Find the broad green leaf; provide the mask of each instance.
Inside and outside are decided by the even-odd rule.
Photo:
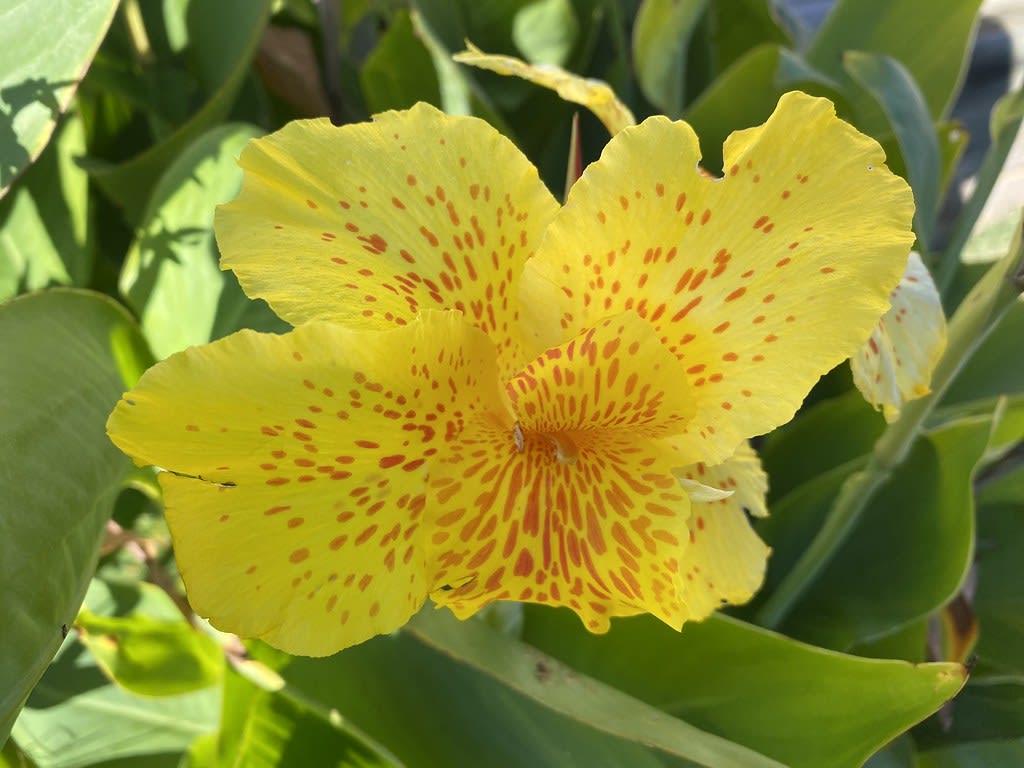
[[[494,677],[506,685],[543,705],[607,733],[636,741],[697,764],[716,768],[774,766],[780,764],[754,751],[695,727],[595,679],[588,679],[555,658],[495,631],[480,621],[460,622],[449,613],[424,611],[413,618],[408,629],[423,641],[463,663]]]
[[[919,753],[915,762],[913,768],[987,768],[1017,766],[1024,764],[1024,738],[974,742],[955,745]]]
[[[716,172],[722,169],[722,145],[728,135],[734,131],[764,122],[772,113],[780,96],[786,91],[797,89],[838,100],[832,82],[808,66],[799,56],[777,45],[765,44],[750,50],[717,78],[686,111],[685,118],[694,128],[700,138],[702,154],[701,166]]]
[[[191,345],[205,343],[247,326],[266,331],[281,331],[287,327],[261,302],[252,301],[243,293],[232,273],[220,271],[213,230],[214,208],[237,195],[242,175],[235,159],[247,141],[261,133],[248,125],[228,124],[217,127],[196,140],[167,169],[155,187],[138,236],[125,261],[120,280],[120,290],[140,316],[143,331],[159,359]]]
[[[924,97],[908,70],[896,59],[889,56],[851,51],[845,54],[843,63],[846,70],[880,105],[897,139],[915,197],[914,227],[921,249],[926,250],[932,246],[936,212],[938,207],[941,178],[939,143]]]
[[[863,768],[916,768],[916,751],[915,746],[910,736],[905,735],[898,738],[877,753],[865,764]]]
[[[900,661],[863,659],[810,646],[717,614],[700,623],[687,624],[680,634],[649,617],[618,620],[607,635],[591,635],[570,612],[527,606],[525,638],[541,650],[573,664],[576,669],[687,722],[759,751],[793,768],[846,768],[858,765],[889,740],[933,712],[960,689],[967,674],[961,665],[940,663],[915,665]]]
[[[629,738],[618,738],[588,726],[577,717],[555,712],[492,676],[437,649],[407,631],[374,639],[328,659],[295,658],[283,672],[291,687],[309,698],[332,708],[386,746],[411,768],[518,768],[522,766],[557,766],[561,768],[690,768],[694,763],[649,750]],[[485,649],[496,647],[495,654],[513,643],[530,676],[541,686],[553,687],[558,677],[550,677],[546,656],[499,635],[477,619],[460,625],[449,615],[437,612],[437,616],[459,629],[476,627]],[[764,764],[753,761],[749,768]]]
[[[85,152],[85,135],[81,118],[74,112],[66,116],[55,136],[34,166],[26,173],[12,193],[0,202],[0,301],[54,284],[85,286],[90,278],[94,256],[87,174],[75,164],[75,157]]]
[[[708,0],[644,0],[638,12],[633,32],[633,53],[638,82],[647,99],[671,118],[679,118],[687,99],[685,94],[687,50],[690,39],[708,4]]]
[[[1005,682],[973,677],[951,705],[950,718],[945,724],[932,720],[923,724],[914,735],[920,749],[932,749],[940,745],[949,745],[961,742],[976,742],[1009,739],[1024,739],[1024,707],[1020,706],[1024,698],[1024,683],[1018,679]]]
[[[937,275],[937,281],[941,292],[947,297],[962,263],[961,254],[966,255],[966,251],[974,240],[973,230],[994,186],[1003,169],[1024,118],[1024,89],[1003,95],[993,108],[990,119],[990,143],[981,167],[975,177],[975,186],[972,194],[957,219]],[[1005,252],[1004,248],[995,255],[998,256]]]
[[[0,378],[0,583],[5,585],[4,599],[0,601],[0,620],[4,641],[0,662],[0,739],[5,738],[18,711],[60,645],[63,625],[72,623],[96,564],[101,535],[130,462],[107,440],[104,425],[113,406],[148,363],[148,354],[132,318],[117,303],[97,294],[63,289],[20,297],[0,307],[0,347],[8,364]]]
[[[0,14],[0,152],[0,198],[4,195],[15,178],[39,156],[49,139],[60,114],[65,110],[104,36],[118,4],[115,0],[57,0],[53,2],[26,2],[6,3]]]
[[[843,394],[817,403],[803,412],[794,422],[766,436],[758,451],[770,479],[770,499],[779,500],[794,489],[832,469],[864,455],[869,452],[885,427],[884,421],[856,391],[851,390]],[[837,434],[844,435],[842,440],[834,439]]]
[[[1024,549],[1024,470],[1017,469],[983,486],[979,496],[977,547],[975,570],[976,581],[973,604],[982,630],[975,650],[979,659],[979,674],[1013,677],[1024,684],[1024,579],[1020,567],[1021,553]]]
[[[543,64],[564,66],[572,52],[580,33],[579,25],[571,0],[532,0],[515,14],[512,35],[517,48],[528,62],[535,65]]]
[[[171,621],[154,619],[143,614],[128,616],[101,616],[83,609],[74,622],[81,641],[92,654],[101,669],[116,683],[132,693],[148,696],[168,696],[187,693],[217,684],[224,675],[224,654],[210,636],[201,633],[181,617]]]
[[[1024,302],[1016,302],[992,333],[982,344],[972,359],[971,364],[962,371],[947,394],[944,403],[951,404],[993,399],[1001,395],[1024,395],[1024,357],[1021,353],[1021,340],[1024,336]]]
[[[182,695],[157,698],[135,695],[109,682],[82,645],[70,642],[64,651],[52,665],[34,691],[13,730],[12,739],[42,768],[82,768],[133,757],[142,758],[138,766],[167,765],[163,755],[181,755],[196,738],[212,732],[216,728],[221,695],[216,687]]]
[[[852,83],[843,69],[843,54],[848,51],[861,51],[890,56],[900,61],[920,88],[931,117],[936,121],[945,118],[958,92],[966,71],[967,57],[974,34],[981,0],[837,0],[806,54],[808,63],[844,83]],[[867,93],[855,90],[849,94],[858,118],[858,127],[874,135],[883,133],[883,119]]]
[[[944,605],[958,590],[972,559],[974,531],[972,484],[976,465],[987,449],[991,428],[991,417],[976,417],[952,424],[918,441],[909,457],[875,495],[858,524],[783,625],[786,632],[811,642],[842,649],[886,635]]]
[[[282,691],[270,691],[259,688],[247,679],[230,671],[226,679],[221,729],[218,741],[217,764],[241,766],[248,768],[275,768],[279,766],[314,766],[326,768],[391,768],[401,764],[358,732],[341,716],[324,708],[317,710],[297,697]]]
[[[94,161],[89,164],[90,173],[105,193],[122,208],[128,221],[137,222],[144,210],[155,182],[169,165],[195,140],[226,117],[245,78],[268,17],[271,0],[222,0],[218,2],[202,2],[189,4],[190,49],[204,78],[209,98],[190,118],[167,138],[124,163],[111,165]]]
[[[392,109],[405,109],[422,100],[432,104],[440,104],[440,91],[430,55],[414,31],[409,12],[401,9],[395,16],[390,26],[378,44],[366,59],[359,72],[363,95],[370,113],[377,113]]]
[[[733,0],[727,3],[713,2],[708,4],[709,39],[713,60],[713,70],[715,74],[722,72],[757,46],[765,44],[788,46],[792,42],[782,25],[776,0]]]

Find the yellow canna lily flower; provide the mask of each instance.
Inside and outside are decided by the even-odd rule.
[[[218,210],[217,231],[225,268],[233,269],[249,296],[264,298],[296,330],[280,336],[245,332],[179,353],[154,366],[118,404],[107,425],[113,441],[140,464],[158,465],[178,562],[195,610],[223,629],[301,654],[324,655],[398,628],[429,598],[463,617],[505,598],[569,607],[595,632],[608,630],[610,617],[650,612],[674,627],[751,596],[762,580],[767,549],[751,529],[746,514],[764,514],[765,476],[745,441],[788,421],[818,377],[856,351],[874,329],[907,262],[913,207],[910,189],[884,167],[881,147],[836,118],[830,102],[791,92],[765,124],[729,137],[724,179],[701,175],[697,138],[687,124],[656,117],[617,133],[560,207],[513,144],[479,119],[446,116],[426,104],[339,129],[324,120],[297,122],[248,146],[239,158],[246,175],[239,198]]]

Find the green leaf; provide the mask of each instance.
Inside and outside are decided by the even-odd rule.
[[[457,660],[496,678],[506,685],[543,705],[602,731],[656,748],[670,755],[715,768],[777,766],[776,762],[750,749],[695,727],[595,679],[588,679],[573,669],[525,644],[498,633],[480,621],[460,622],[447,612],[425,610],[414,617],[408,629],[421,639]]]
[[[1020,570],[1020,554],[1024,541],[1024,516],[1021,511],[1022,498],[1018,497],[1017,504],[986,509],[982,510],[979,536],[978,583],[974,606],[982,630],[975,650],[986,669],[1016,675],[1024,682],[1024,595]]]
[[[967,57],[974,34],[981,0],[839,0],[833,7],[806,53],[808,62],[829,76],[853,87],[852,81],[843,70],[843,54],[848,51],[860,51],[890,56],[900,61],[920,88],[933,122],[945,118],[958,92],[966,71]],[[884,120],[868,94],[854,87],[849,94],[861,129],[877,136],[884,132]]]
[[[615,621],[610,632],[602,636],[588,634],[571,612],[527,606],[525,639],[544,651],[572,663],[576,669],[691,724],[757,750],[793,768],[844,768],[860,764],[876,749],[941,706],[960,689],[967,674],[961,665],[945,663],[914,665],[900,661],[864,659],[808,646],[768,631],[715,614],[702,623],[688,623],[680,634],[649,616]]]
[[[213,3],[202,2],[189,5],[188,21],[190,28],[191,50],[206,81],[209,97],[205,104],[167,138],[124,163],[113,165],[93,161],[88,164],[91,175],[104,192],[123,209],[127,220],[137,222],[144,210],[155,182],[169,165],[195,140],[226,117],[245,78],[268,18],[271,0],[222,0]]]
[[[318,766],[331,767],[390,768],[401,764],[358,732],[337,712],[304,704],[300,698],[282,691],[270,691],[259,688],[243,676],[229,672],[226,682],[217,764],[244,766],[248,768],[275,768],[279,766]]]
[[[879,490],[852,533],[783,625],[787,633],[830,647],[845,648],[886,635],[944,605],[958,590],[972,558],[974,533],[972,484],[976,466],[986,451],[991,430],[991,417],[974,417],[950,425],[918,441],[908,459]]]
[[[973,605],[981,630],[975,652],[978,657],[979,674],[1013,678],[1024,684],[1024,580],[1020,567],[1020,557],[1024,547],[1024,470],[1019,468],[983,485],[978,497],[978,526]]]
[[[1000,395],[1024,395],[1024,357],[1021,353],[1020,343],[1024,335],[1024,302],[1017,302],[1007,313],[991,334],[978,349],[969,365],[961,372],[944,399],[944,404],[961,404],[984,400],[993,400]]]
[[[405,109],[422,100],[435,105],[440,103],[440,92],[431,57],[414,30],[409,12],[401,9],[395,16],[391,25],[378,44],[366,59],[359,71],[360,82],[367,107],[372,114],[391,109]]]
[[[932,245],[941,181],[940,152],[935,128],[922,94],[908,71],[898,60],[888,56],[850,51],[845,54],[843,63],[847,72],[872,95],[881,107],[897,139],[915,199],[914,227],[921,247],[926,250]]]
[[[993,108],[990,119],[990,144],[980,168],[975,177],[975,186],[972,195],[958,216],[937,275],[937,283],[943,296],[948,296],[957,274],[961,267],[961,256],[970,246],[975,225],[1002,171],[1018,133],[1024,116],[1024,88],[1002,96]],[[1001,255],[1005,249],[996,254]]]
[[[961,744],[919,753],[913,768],[992,768],[996,766],[1011,766],[1024,764],[1024,738],[998,741],[985,741]]]
[[[233,274],[220,271],[213,229],[215,207],[232,199],[240,189],[242,173],[235,159],[247,141],[261,133],[257,127],[229,123],[213,129],[196,140],[169,167],[158,182],[138,236],[127,256],[120,279],[120,288],[129,305],[139,313],[142,327],[155,353],[160,359],[191,345],[204,343],[246,327],[267,331],[282,331],[287,328],[262,301],[254,302],[244,295]]]
[[[914,735],[921,749],[930,749],[936,746],[967,742],[998,740],[1015,738],[1024,740],[1024,707],[1020,706],[1024,698],[1024,682],[1018,680],[1004,682],[973,678],[951,705],[951,719],[944,724],[931,720],[921,726]]]
[[[767,435],[758,451],[770,479],[770,499],[781,499],[791,491],[833,469],[867,454],[885,429],[885,421],[855,389],[843,394],[817,403],[802,412],[794,422]],[[843,440],[836,440],[836,434],[842,434]]]
[[[58,117],[65,110],[104,36],[118,4],[115,0],[61,0],[55,3],[24,2],[5,5],[0,28],[0,198],[4,195],[15,178],[39,156],[53,132]]]
[[[528,62],[535,65],[545,64],[564,66],[572,53],[580,33],[579,23],[570,0],[534,0],[515,13],[512,34],[516,46]]]
[[[109,682],[81,644],[69,643],[38,685],[14,727],[12,738],[42,768],[82,768],[125,758],[143,757],[138,767],[167,764],[154,758],[168,753],[181,754],[196,738],[215,731],[220,703],[220,689],[215,687],[183,695],[155,698],[134,695]]]
[[[714,73],[722,72],[757,46],[765,44],[789,45],[791,41],[779,22],[777,4],[773,0],[735,0],[727,3],[713,2],[708,5],[708,15],[710,31],[710,46],[713,56]]]
[[[5,738],[21,705],[62,642],[62,626],[72,622],[96,564],[102,532],[130,461],[107,440],[104,424],[121,393],[134,383],[148,356],[134,321],[119,305],[100,295],[66,289],[17,298],[0,308],[0,348],[9,364],[0,380],[0,583],[6,585],[0,611],[5,650],[0,656],[0,739]]]
[[[75,157],[85,152],[85,138],[82,119],[74,112],[66,117],[53,140],[9,196],[0,201],[0,302],[23,292],[41,289],[55,283],[84,287],[90,279],[94,257],[92,234],[89,219],[88,176],[75,162]]]
[[[641,6],[635,22],[632,45],[637,79],[646,99],[674,120],[681,115],[686,99],[685,93],[687,50],[691,36],[707,8],[708,0],[645,0]]]
[[[222,678],[224,666],[223,653],[211,637],[203,634],[181,618],[174,621],[159,620],[140,614],[125,617],[96,615],[83,608],[76,619],[75,626],[80,633],[80,640],[90,651],[100,667],[113,681],[131,692],[148,696],[168,696],[187,693],[214,685]]]
[[[371,640],[328,659],[295,658],[283,672],[291,687],[310,699],[331,707],[392,750],[409,768],[519,768],[523,766],[557,766],[561,768],[689,768],[695,764],[654,752],[629,739],[614,737],[540,704],[473,666],[464,664],[409,633],[403,632]],[[533,651],[531,673],[546,679],[546,666],[535,666],[547,657]],[[481,626],[489,644],[502,639],[486,626]],[[451,623],[457,620],[439,613]]]

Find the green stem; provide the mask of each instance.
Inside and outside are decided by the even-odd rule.
[[[1020,229],[1007,255],[990,269],[959,307],[950,324],[947,347],[933,374],[931,395],[905,404],[898,420],[888,427],[876,444],[868,464],[863,471],[851,475],[843,485],[827,519],[811,543],[757,613],[756,622],[768,628],[778,628],[846,540],[874,495],[908,456],[934,407],[942,398],[960,371],[1024,289],[1022,273],[1023,253]]]
[[[136,62],[141,66],[145,67],[154,63],[155,59],[145,26],[138,0],[125,0],[122,6],[122,11]]]

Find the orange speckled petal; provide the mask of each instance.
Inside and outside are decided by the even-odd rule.
[[[941,300],[930,273],[917,252],[912,252],[904,276],[891,295],[892,306],[881,319],[868,341],[851,360],[854,382],[867,401],[877,408],[881,407],[887,421],[892,422],[897,418],[904,403],[929,394],[932,374],[946,346],[946,323]]]
[[[429,565],[434,568],[432,599],[464,617],[495,600],[512,599],[572,607],[592,631],[606,631],[611,616],[650,612],[677,629],[688,616],[680,597],[680,562],[688,537],[689,498],[672,472],[678,455],[654,436],[683,422],[692,410],[685,384],[678,386],[678,363],[641,319],[627,314],[605,322],[538,358],[509,385],[522,418],[515,434],[480,420],[468,425],[449,454],[432,469],[427,509],[432,531]]]
[[[245,178],[239,198],[217,210],[216,230],[224,267],[234,270],[247,294],[266,299],[280,316],[295,325],[313,319],[333,320],[354,327],[385,327],[409,323],[419,309],[457,308],[494,340],[508,374],[536,352],[520,352],[517,315],[520,272],[558,206],[529,162],[510,141],[482,120],[468,117],[450,117],[423,103],[408,111],[379,114],[373,122],[335,128],[327,119],[294,122],[268,137],[252,141],[240,155]]]
[[[862,345],[887,307],[889,294],[901,276],[912,239],[913,196],[905,183],[886,169],[880,145],[836,118],[831,102],[796,92],[784,95],[764,126],[733,134],[725,144],[726,173],[723,179],[706,178],[698,171],[699,148],[691,127],[656,116],[617,135],[571,190],[568,201],[549,228],[524,277],[525,332],[549,348],[611,314],[631,309],[647,320],[684,365],[698,407],[693,427],[678,446],[712,463],[728,458],[742,439],[768,431],[791,418],[815,380]]]
[[[740,604],[750,599],[763,582],[769,549],[752,529],[748,518],[766,516],[765,496],[767,491],[767,478],[754,451],[744,441],[735,455],[720,465],[709,467],[699,464],[687,468],[679,474],[705,484],[734,492],[730,497],[710,503],[694,503],[689,523],[691,542],[682,554],[680,571],[683,575],[683,599],[693,619],[702,619],[724,604]]]
[[[316,321],[281,336],[242,332],[206,346],[190,348],[154,366],[119,403],[107,425],[113,441],[140,464],[154,464],[171,471],[160,474],[179,566],[194,608],[220,628],[247,637],[257,637],[294,654],[325,655],[401,626],[427,597],[421,521],[427,472],[433,456],[458,433],[463,422],[485,412],[511,426],[504,396],[497,382],[495,349],[486,336],[463,321],[458,313],[432,312],[403,328],[386,331],[358,331]]]

